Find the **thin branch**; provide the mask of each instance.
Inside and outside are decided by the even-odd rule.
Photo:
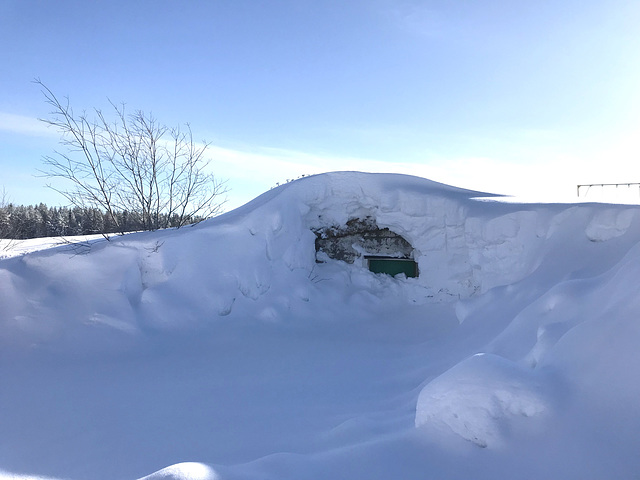
[[[44,158],[44,176],[66,179],[71,188],[57,190],[74,205],[98,207],[106,211],[114,225],[119,225],[118,211],[128,210],[141,218],[144,229],[155,229],[170,226],[182,226],[196,219],[213,215],[221,211],[224,200],[220,200],[227,190],[223,182],[218,182],[214,175],[207,172],[210,161],[205,155],[210,143],[194,143],[191,127],[187,124],[185,133],[178,128],[171,129],[161,124],[151,115],[138,110],[128,116],[124,105],[118,106],[110,101],[116,120],[110,123],[101,110],[94,109],[95,120],[90,120],[85,112],[75,115],[67,96],[63,102],[39,80],[34,80],[40,87],[46,102],[53,109],[45,123],[58,129],[61,135],[60,143],[68,150]],[[171,142],[163,140],[168,132]]]

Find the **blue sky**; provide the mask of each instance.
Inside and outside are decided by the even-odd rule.
[[[513,194],[574,194],[576,183],[640,182],[640,2],[623,0],[487,1],[309,0],[129,1],[1,0],[0,9],[0,184],[14,203],[62,203],[62,199],[44,187],[45,179],[34,177],[43,157],[57,148],[57,135],[36,120],[49,112],[33,79],[38,77],[59,96],[68,95],[76,110],[108,107],[107,99],[149,112],[169,126],[189,122],[196,136],[213,142],[211,153],[217,174],[229,180],[231,206],[237,206],[290,177],[337,169],[410,173],[460,186]]]

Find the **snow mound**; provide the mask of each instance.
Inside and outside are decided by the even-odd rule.
[[[4,472],[0,469],[0,480],[57,480],[50,477],[37,476],[25,475],[21,475]]]
[[[637,280],[640,275],[640,208],[626,205],[518,203],[409,176],[342,172],[304,178],[271,190],[239,209],[189,228],[140,233],[35,251],[0,260],[0,478],[134,478],[172,464],[143,479],[258,479],[391,478],[399,474],[406,480],[520,478],[525,471],[532,478],[632,478],[640,469],[640,381],[640,330]],[[371,273],[362,255],[371,245],[340,237],[355,252],[350,263],[316,250],[316,232],[342,231],[348,223],[406,241],[419,268],[418,278]]]
[[[592,241],[596,242],[601,241],[606,241],[621,236],[627,231],[631,224],[637,209],[607,209],[605,210],[596,212],[587,226],[585,232],[588,238]]]
[[[532,417],[542,415],[548,407],[541,385],[533,373],[503,358],[489,354],[477,354],[461,362],[426,385],[420,393],[417,403],[415,421],[417,428],[426,425],[437,427],[445,426],[458,435],[482,447],[502,444],[514,417]]]
[[[144,477],[138,480],[222,480],[222,477],[220,476],[210,467],[201,463],[191,462],[185,462],[164,468],[150,475]]]
[[[622,259],[604,273],[593,277],[560,281],[537,299],[529,304],[513,318],[508,327],[495,338],[488,347],[490,351],[517,361],[522,361],[531,367],[542,366],[550,362],[549,358],[557,356],[562,348],[564,339],[586,330],[590,324],[592,329],[597,325],[612,332],[620,332],[620,329],[613,329],[612,325],[626,322],[632,325],[640,315],[640,298],[630,286],[635,284],[640,267],[640,244],[636,244]],[[585,344],[600,345],[607,334],[603,331],[603,336],[585,340]],[[570,352],[569,356],[576,356],[578,352]],[[599,348],[600,355],[605,353]]]
[[[304,178],[270,191],[237,210],[193,227],[172,231],[134,234],[90,244],[81,252],[64,246],[2,261],[0,271],[3,282],[0,298],[6,307],[0,313],[0,342],[7,345],[40,343],[52,338],[71,340],[70,349],[81,344],[72,339],[86,336],[88,350],[93,342],[119,344],[148,330],[187,330],[221,318],[260,318],[267,322],[282,322],[294,311],[302,315],[310,308],[308,302],[343,292],[340,297],[356,303],[372,294],[379,301],[421,304],[471,298],[497,287],[519,282],[549,262],[556,262],[568,236],[575,236],[573,250],[560,260],[569,269],[611,267],[610,242],[629,243],[639,226],[638,209],[617,209],[609,206],[521,205],[486,200],[487,193],[467,191],[410,176],[341,172]],[[409,241],[420,272],[419,278],[395,279],[369,273],[362,257],[351,265],[338,261],[316,262],[314,230],[345,225],[349,220],[367,218]],[[57,313],[64,308],[64,319]],[[337,313],[327,311],[328,318]]]

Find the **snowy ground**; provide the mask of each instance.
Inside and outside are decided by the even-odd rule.
[[[571,479],[636,478],[640,468],[640,351],[640,296],[636,295],[640,265],[640,207],[627,205],[514,203],[408,176],[337,173],[306,178],[270,191],[244,207],[194,227],[97,240],[81,248],[63,245],[48,249],[22,244],[23,254],[0,260],[0,479],[94,479],[426,479]],[[361,263],[316,263],[313,228],[344,224],[349,218],[369,216],[412,242],[421,272],[416,280],[371,274]]]
[[[0,239],[0,259],[18,256],[28,253],[60,246],[66,246],[71,250],[80,253],[88,249],[89,246],[97,241],[105,240],[105,236],[99,234],[95,235],[72,236],[66,237],[56,237],[38,238],[18,240],[14,239]]]

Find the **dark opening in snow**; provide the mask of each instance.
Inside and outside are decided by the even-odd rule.
[[[417,266],[413,259],[413,246],[400,235],[387,228],[379,228],[375,220],[371,216],[363,219],[357,218],[349,220],[346,225],[328,227],[314,230],[316,237],[315,245],[317,253],[323,253],[330,258],[353,264],[355,260],[361,257],[366,258],[369,269],[375,273],[386,273],[392,275],[402,273],[414,277],[418,275]],[[321,257],[316,260],[322,262]]]

